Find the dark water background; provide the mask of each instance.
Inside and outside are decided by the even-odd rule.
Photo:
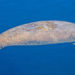
[[[0,75],[75,75],[75,46],[70,43],[65,43],[67,44],[62,44],[39,46],[34,46],[36,47],[30,46],[32,47],[24,46],[17,46],[7,47],[0,51]],[[46,20],[60,20],[72,22],[75,22],[75,1],[73,0],[0,0],[0,33],[1,33],[6,30],[13,27],[26,23],[37,21]]]

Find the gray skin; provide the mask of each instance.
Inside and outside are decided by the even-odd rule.
[[[73,23],[62,21],[37,21],[39,22],[34,22],[30,23],[17,26],[6,31],[1,34],[0,35],[0,47],[2,48],[7,46],[18,45],[42,45],[51,44],[62,43],[71,42],[75,42],[75,23]]]

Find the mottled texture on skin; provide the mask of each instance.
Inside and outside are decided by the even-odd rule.
[[[38,45],[42,44],[40,45],[47,44],[58,43],[62,42],[60,43],[67,42],[71,42],[75,41],[75,24],[73,23],[62,21],[37,21],[39,22],[34,22],[18,26],[8,30],[4,32],[0,35],[0,46],[2,47],[12,45]]]

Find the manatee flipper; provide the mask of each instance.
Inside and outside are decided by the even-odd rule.
[[[0,50],[4,48],[5,47],[0,46]]]
[[[6,46],[6,42],[3,36],[0,34],[0,50],[4,48]]]
[[[75,45],[75,43],[71,43],[74,45]]]

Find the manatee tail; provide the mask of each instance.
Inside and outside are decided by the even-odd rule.
[[[0,50],[6,46],[6,43],[4,38],[0,33]]]

